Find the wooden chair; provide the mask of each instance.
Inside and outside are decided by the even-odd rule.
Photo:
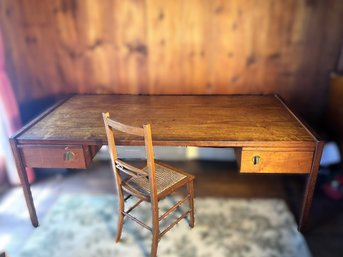
[[[152,232],[152,236],[151,257],[155,257],[157,253],[157,248],[160,238],[180,221],[189,214],[190,218],[189,226],[194,228],[194,193],[193,184],[194,176],[160,163],[155,163],[153,150],[151,130],[150,124],[142,126],[142,128],[125,125],[110,119],[109,113],[103,113],[103,118],[105,126],[114,174],[117,188],[119,208],[118,226],[116,242],[120,241],[124,217],[129,218]],[[118,158],[115,144],[114,131],[115,130],[134,135],[144,137],[145,146],[147,161],[147,166],[142,169],[137,168],[119,159]],[[183,186],[187,186],[188,194],[167,211],[159,217],[158,202]],[[152,218],[152,227],[150,227],[131,215],[130,212],[139,205],[143,201],[151,202]],[[184,213],[164,230],[161,232],[159,226],[161,221],[183,204],[187,199],[189,202],[189,210]],[[132,196],[139,198],[139,201],[126,211],[124,209],[124,202]],[[124,191],[129,195],[124,198]]]

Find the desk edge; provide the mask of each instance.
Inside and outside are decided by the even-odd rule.
[[[279,101],[287,110],[302,126],[312,137],[314,139],[316,143],[323,141],[319,135],[308,125],[306,121],[293,111],[290,108],[283,99],[282,97],[277,94],[274,94],[275,98],[279,100]]]
[[[14,133],[14,134],[9,137],[11,139],[17,139],[19,136],[30,128],[45,117],[59,106],[61,105],[69,99],[75,95],[73,95],[64,98],[58,101],[58,102],[51,106],[41,113],[36,117],[26,124],[20,129]]]

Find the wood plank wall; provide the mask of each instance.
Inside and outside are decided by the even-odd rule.
[[[154,0],[51,0],[47,1],[33,0],[1,0],[0,5],[0,24],[4,39],[6,54],[6,67],[15,89],[15,93],[20,103],[50,96],[73,93],[190,94],[278,93],[309,120],[318,120],[323,110],[328,93],[329,72],[335,68],[343,37],[343,0]]]

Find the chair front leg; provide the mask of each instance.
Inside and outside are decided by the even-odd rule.
[[[153,228],[152,234],[152,238],[151,253],[151,257],[155,257],[157,256],[157,252],[159,239],[159,229],[157,226],[157,229]]]
[[[123,216],[124,208],[124,201],[123,194],[121,190],[118,190],[118,220],[117,231],[116,242],[118,243],[120,240],[122,232],[124,220],[124,214]]]
[[[160,238],[159,221],[159,215],[158,204],[158,200],[156,199],[157,200],[152,200],[151,205],[152,203],[152,238],[151,253],[151,257],[155,257],[157,256],[157,252],[158,244]]]
[[[187,186],[188,192],[190,196],[189,200],[190,216],[190,221],[189,225],[192,229],[194,226],[195,219],[194,216],[194,191],[193,180],[189,182],[188,181]]]

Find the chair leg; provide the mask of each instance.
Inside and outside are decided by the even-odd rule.
[[[151,254],[150,256],[152,257],[156,257],[157,255],[157,251],[159,239],[159,229],[157,228],[158,229],[153,229],[151,250]]]
[[[157,255],[157,251],[159,239],[160,230],[159,229],[159,217],[158,200],[156,199],[152,199],[151,203],[152,207],[152,238],[151,253],[151,257],[156,257]]]
[[[193,180],[191,181],[187,184],[188,191],[190,195],[189,201],[190,215],[190,223],[189,225],[192,229],[194,226],[195,219],[194,216],[194,193]]]
[[[124,220],[124,214],[123,216],[124,206],[124,201],[123,196],[122,194],[118,196],[118,202],[119,200],[118,208],[119,206],[118,215],[118,222],[117,231],[116,242],[118,243],[120,240],[122,232]]]

